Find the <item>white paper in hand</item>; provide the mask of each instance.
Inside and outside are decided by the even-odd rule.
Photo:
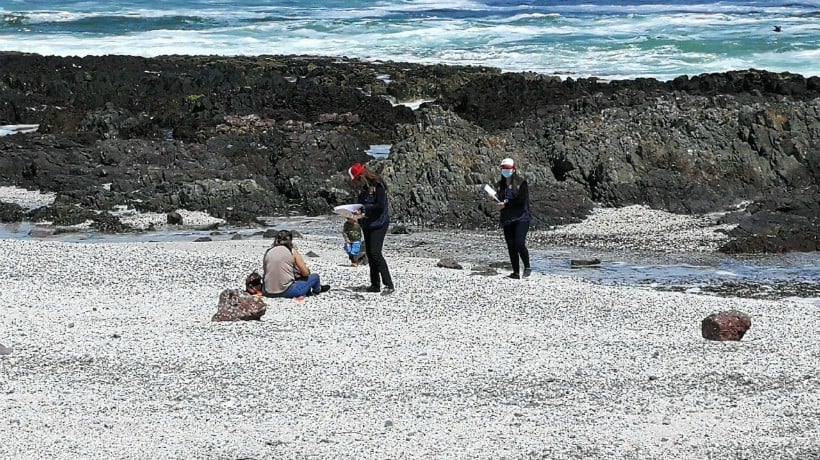
[[[496,201],[499,201],[497,197],[497,193],[495,189],[491,186],[487,184],[485,184],[484,189],[485,192]]]
[[[360,218],[362,214],[352,214],[357,211],[361,211],[364,205],[358,204],[348,204],[346,205],[339,205],[334,208],[334,213],[338,214],[347,218]]]

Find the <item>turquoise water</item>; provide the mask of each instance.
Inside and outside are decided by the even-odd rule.
[[[820,75],[820,3],[816,1],[621,1],[617,0],[561,1],[433,0],[333,1],[308,2],[287,0],[189,1],[30,1],[0,0],[0,49],[52,55],[136,54],[146,56],[177,54],[255,55],[268,54],[342,55],[355,58],[434,63],[488,65],[511,71],[530,71],[576,77],[595,76],[607,79],[646,77],[669,79],[679,75],[753,68],[800,73],[807,76]]]

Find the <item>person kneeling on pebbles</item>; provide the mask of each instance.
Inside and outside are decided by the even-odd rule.
[[[267,250],[263,259],[263,296],[271,297],[297,298],[321,293],[329,290],[330,286],[321,284],[319,275],[310,272],[302,256],[292,243],[292,232],[288,230],[282,230],[277,233],[272,247]]]

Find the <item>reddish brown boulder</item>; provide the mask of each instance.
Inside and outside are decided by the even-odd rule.
[[[266,304],[258,297],[237,289],[226,289],[219,295],[218,309],[217,313],[213,315],[212,321],[260,320],[266,311]]]
[[[730,310],[711,314],[702,320],[702,337],[709,340],[724,341],[739,341],[751,326],[751,317],[745,313],[735,310]]]

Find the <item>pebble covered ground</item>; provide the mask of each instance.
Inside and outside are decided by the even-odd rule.
[[[13,186],[0,186],[0,198],[2,202],[16,204],[24,208],[32,209],[53,204],[56,194],[51,192],[44,193],[37,191],[32,191]]]
[[[163,228],[167,227],[168,214],[164,213],[146,212],[141,212],[132,208],[124,207],[119,207],[113,214],[119,218],[122,223],[136,230],[145,230],[151,228]],[[190,227],[200,227],[225,223],[224,219],[215,218],[204,212],[200,211],[190,211],[183,209],[179,209],[175,211],[182,219],[185,226]]]
[[[268,312],[259,322],[211,323],[220,291],[240,287],[246,274],[259,266],[270,239],[206,242],[77,244],[48,241],[0,240],[0,459],[258,458],[629,459],[820,459],[820,311],[808,304],[717,297],[590,284],[577,279],[537,273],[525,280],[508,280],[506,271],[479,276],[468,262],[463,270],[436,267],[443,239],[483,251],[498,261],[506,260],[498,235],[482,240],[463,232],[388,236],[385,250],[398,290],[388,297],[355,289],[368,284],[368,267],[348,267],[339,235],[307,232],[297,242],[312,269],[334,288],[329,292],[303,300],[267,299]],[[700,337],[700,321],[711,312],[739,308],[752,316],[752,327],[741,342],[709,342]]]
[[[722,213],[699,215],[686,215],[674,214],[639,205],[620,208],[596,208],[588,218],[579,223],[562,226],[545,232],[534,232],[533,239],[535,243],[614,250],[672,252],[685,252],[694,253],[714,251],[729,240],[726,232],[735,226],[729,224],[717,225],[716,223]]]

